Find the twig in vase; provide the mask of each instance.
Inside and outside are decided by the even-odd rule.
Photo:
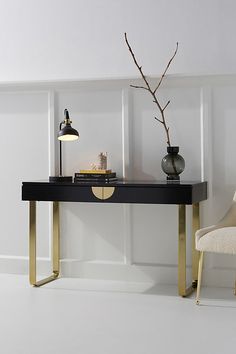
[[[169,132],[169,128],[166,123],[165,114],[165,110],[169,104],[171,102],[169,101],[162,107],[157,96],[157,92],[165,76],[165,75],[178,51],[178,41],[176,44],[176,48],[174,53],[170,59],[158,83],[155,88],[156,89],[152,89],[150,84],[142,69],[142,66],[139,65],[136,58],[134,53],[131,47],[127,37],[127,34],[125,32],[125,40],[134,62],[139,71],[144,82],[146,86],[130,85],[131,87],[139,89],[143,89],[147,91],[151,94],[153,101],[156,105],[160,113],[161,117],[161,119],[155,117],[156,120],[163,125],[165,130],[167,141],[167,146],[171,146],[170,136]]]

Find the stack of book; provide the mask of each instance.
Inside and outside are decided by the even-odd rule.
[[[80,172],[79,173],[75,173],[74,182],[77,183],[86,183],[97,182],[95,183],[101,182],[105,183],[114,182],[118,180],[116,176],[116,173],[111,170],[103,170],[100,169],[96,170],[80,170]]]

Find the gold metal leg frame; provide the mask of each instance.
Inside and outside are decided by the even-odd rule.
[[[178,287],[179,295],[185,297],[191,294],[195,290],[197,286],[198,272],[198,266],[199,252],[195,248],[195,233],[198,228],[199,230],[199,203],[197,203],[192,205],[193,212],[192,229],[192,282],[191,286],[187,288],[186,283],[186,205],[179,205],[179,233],[178,256]]]
[[[60,246],[59,241],[60,243],[59,236],[59,202],[53,202],[53,228],[52,251],[52,265],[53,269],[52,271],[52,275],[37,282],[36,275],[36,201],[30,201],[29,204],[29,280],[31,285],[38,287],[54,280],[59,276],[59,264]]]

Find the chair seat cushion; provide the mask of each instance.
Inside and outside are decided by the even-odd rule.
[[[207,233],[196,241],[196,249],[200,251],[215,252],[217,253],[236,254],[236,227],[223,227],[225,228],[220,228],[209,232]]]

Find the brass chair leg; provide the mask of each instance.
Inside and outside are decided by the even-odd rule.
[[[196,304],[199,305],[200,303],[200,292],[201,284],[202,272],[203,260],[203,256],[204,252],[202,250],[200,253],[199,265],[198,272],[198,282],[197,287]]]
[[[53,267],[52,275],[37,282],[36,273],[36,201],[30,201],[29,204],[29,280],[31,285],[38,287],[50,282],[56,279],[59,275],[59,257],[60,253],[59,236],[59,202],[53,202],[53,229],[52,252],[52,269]]]

